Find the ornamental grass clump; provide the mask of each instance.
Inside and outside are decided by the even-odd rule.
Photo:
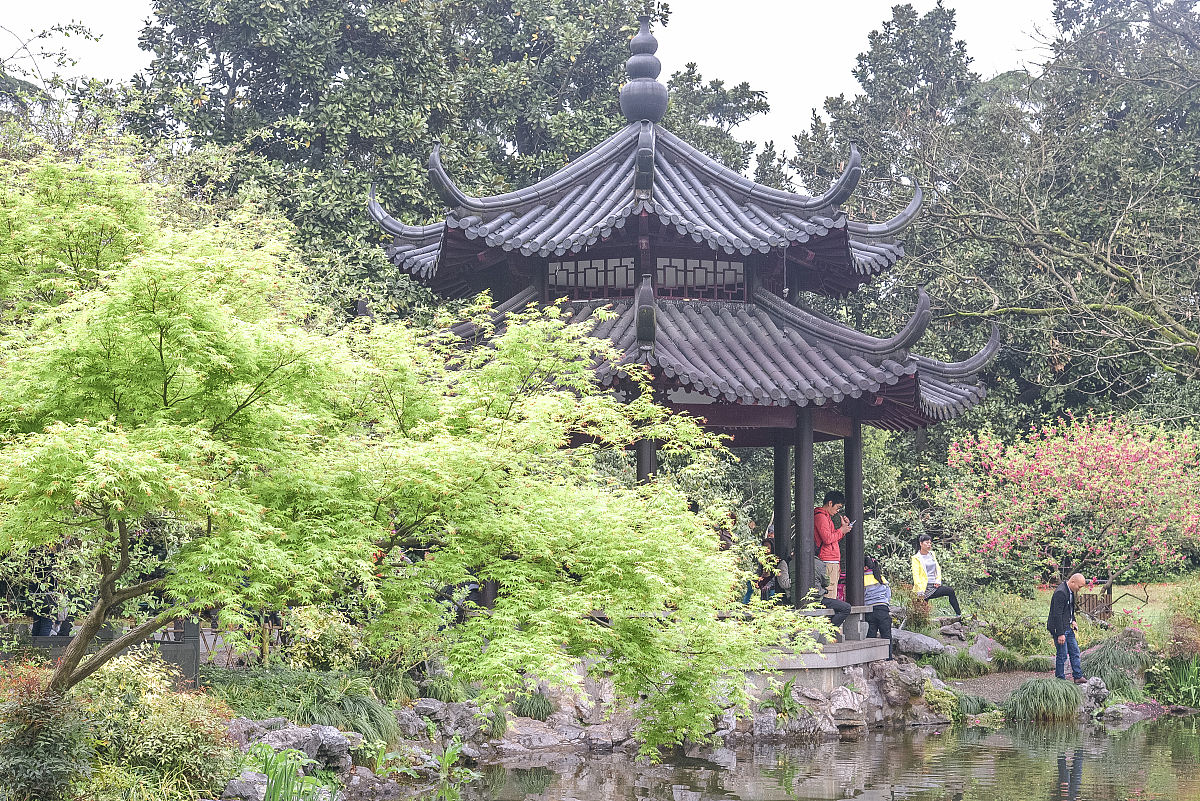
[[[553,711],[553,704],[547,696],[538,692],[528,694],[519,695],[514,698],[512,705],[513,714],[519,717],[526,717],[545,722]]]
[[[1040,678],[1027,681],[1014,691],[1004,706],[1005,716],[1011,720],[1052,721],[1062,721],[1074,719],[1082,702],[1082,694],[1078,686],[1071,682],[1057,679]]]
[[[989,665],[977,659],[964,649],[957,649],[953,651],[948,651],[922,658],[919,663],[934,667],[940,678],[971,678],[985,675],[991,671]]]
[[[400,739],[401,733],[393,711],[375,696],[369,680],[364,676],[341,676],[332,684],[315,677],[309,680],[302,699],[290,718],[299,725],[328,725],[362,734],[366,740],[383,742],[390,745]]]
[[[1027,661],[1025,656],[1002,647],[992,651],[992,666],[998,672],[1008,672],[1025,670]]]
[[[1141,675],[1154,660],[1142,634],[1134,629],[1127,629],[1120,634],[1103,641],[1085,650],[1081,656],[1081,662],[1085,675],[1101,677],[1110,693],[1135,701],[1143,699]]]
[[[983,697],[952,689],[951,690],[958,699],[959,711],[964,716],[975,716],[988,711],[994,708],[993,704]]]

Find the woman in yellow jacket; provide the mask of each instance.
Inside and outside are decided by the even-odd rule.
[[[928,601],[940,597],[947,597],[956,616],[961,616],[961,610],[954,588],[941,582],[942,572],[932,551],[931,535],[923,533],[919,539],[919,551],[911,558],[914,592]]]

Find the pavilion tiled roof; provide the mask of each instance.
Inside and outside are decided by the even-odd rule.
[[[617,233],[633,218],[645,212],[679,235],[707,245],[718,253],[745,255],[800,248],[813,266],[809,289],[842,296],[891,267],[903,254],[903,245],[893,238],[917,214],[922,198],[919,188],[905,211],[885,224],[852,222],[838,206],[850,197],[861,175],[859,152],[853,147],[844,173],[823,196],[813,197],[762,186],[724,167],[657,124],[640,120],[629,125],[552,175],[530,187],[484,199],[465,195],[447,174],[435,145],[430,161],[430,180],[450,209],[444,222],[423,226],[402,225],[383,209],[372,195],[367,206],[373,218],[394,238],[386,253],[397,267],[430,284],[444,273],[467,270],[480,263],[479,254],[490,249],[545,258],[577,253]]]
[[[649,299],[654,311],[652,340],[639,339],[638,310],[648,299],[575,302],[570,308],[571,323],[593,325],[592,335],[610,340],[624,356],[614,365],[601,365],[597,378],[606,386],[622,382],[622,366],[636,363],[648,366],[660,385],[693,391],[719,402],[750,406],[821,406],[855,402],[855,416],[880,428],[908,430],[956,417],[983,400],[986,390],[977,377],[1000,344],[995,327],[987,345],[967,362],[945,363],[911,353],[910,348],[924,333],[930,314],[929,298],[922,293],[916,311],[906,326],[895,336],[884,340],[863,334],[815,313],[780,300],[753,303]],[[497,318],[540,300],[537,291],[531,288],[495,308]],[[453,329],[468,340],[476,333],[469,323]],[[602,307],[612,313],[601,321],[593,315]]]

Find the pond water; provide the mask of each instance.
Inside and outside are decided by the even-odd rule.
[[[831,799],[942,801],[1067,801],[1200,801],[1200,716],[1142,723],[1122,732],[1107,735],[1072,727],[1034,726],[988,730],[871,733],[865,740],[784,747],[763,745],[714,753],[714,761],[678,758],[660,765],[639,765],[626,756],[565,758],[535,767],[492,767],[462,792],[463,801],[611,801],[824,800]]]

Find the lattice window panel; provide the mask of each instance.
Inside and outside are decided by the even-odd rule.
[[[632,297],[636,284],[636,262],[633,257],[553,262],[548,263],[548,287],[551,297],[565,296],[581,300],[603,298]]]
[[[728,300],[745,301],[745,270],[743,261],[729,261],[674,258],[658,258],[655,290],[658,297],[689,299]]]

